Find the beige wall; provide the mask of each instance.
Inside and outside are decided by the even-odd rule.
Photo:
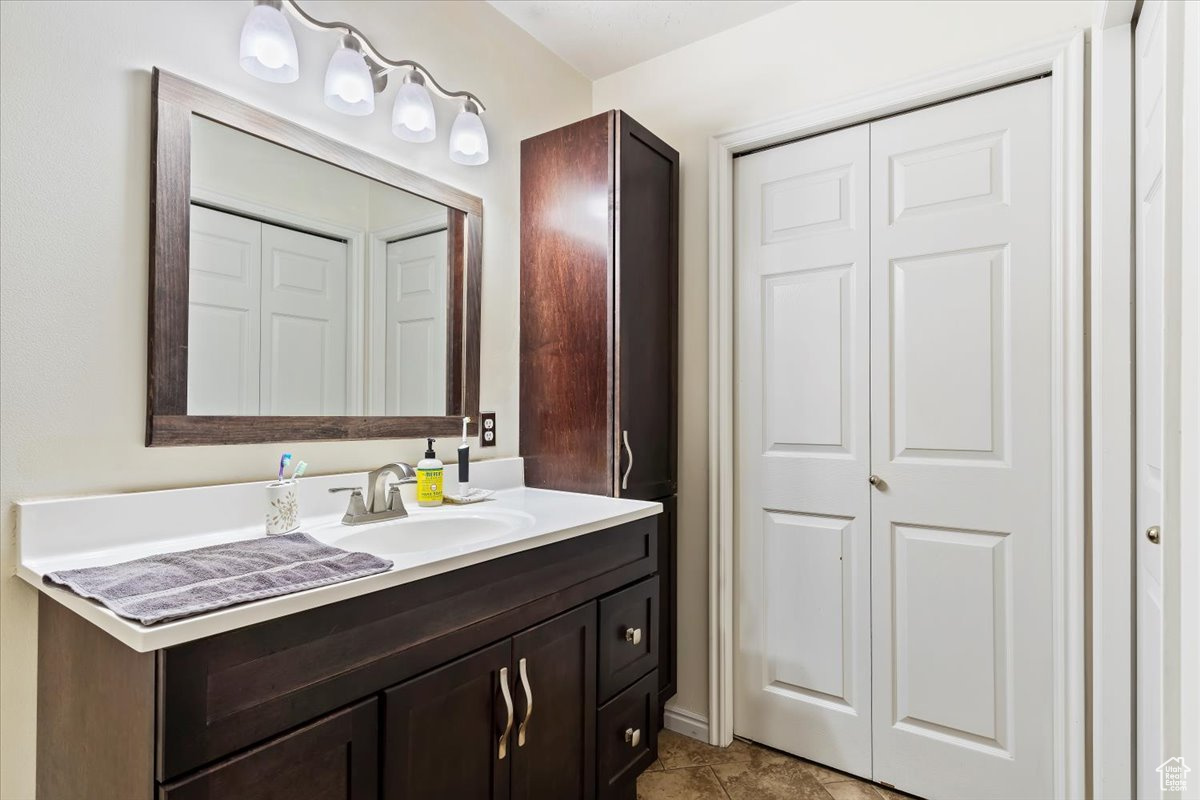
[[[33,796],[36,593],[13,576],[15,511],[10,501],[18,498],[134,490],[267,478],[283,445],[144,449],[147,258],[151,67],[157,65],[481,196],[485,207],[482,406],[497,411],[505,432],[492,455],[515,455],[517,438],[518,280],[519,140],[589,114],[590,83],[490,7],[478,2],[307,2],[305,8],[321,18],[348,19],[368,33],[386,54],[417,58],[450,88],[470,88],[485,101],[492,162],[482,167],[459,167],[447,159],[446,136],[456,108],[436,100],[440,137],[428,145],[405,144],[389,133],[390,91],[372,117],[351,119],[322,104],[322,73],[336,39],[294,25],[301,53],[301,79],[287,86],[259,82],[236,64],[239,33],[249,2],[5,2],[0,5],[3,117],[0,121],[0,407],[0,528],[0,799],[22,800]],[[396,459],[419,460],[422,450],[416,440],[285,445],[320,473],[362,469]]]
[[[950,67],[966,65],[1021,48],[1058,33],[1089,26],[1094,10],[1093,3],[1068,0],[976,2],[902,2],[894,0],[845,2],[807,0],[594,82],[593,112],[621,107],[681,152],[681,433],[679,605],[680,642],[678,707],[700,714],[707,714],[707,336],[708,140],[711,136]]]

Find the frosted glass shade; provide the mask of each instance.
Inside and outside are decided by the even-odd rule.
[[[436,135],[436,119],[431,96],[421,80],[413,80],[400,86],[395,99],[392,115],[392,132],[400,139],[411,142],[420,143],[432,141]]]
[[[250,74],[264,80],[277,83],[288,83],[296,81],[299,75],[297,46],[290,26],[281,9],[265,4],[260,4],[253,7],[247,17],[241,32],[239,61],[243,69]]]
[[[449,155],[452,161],[465,165],[480,165],[488,162],[489,154],[487,135],[481,119],[473,109],[473,104],[469,104],[457,116],[450,132],[449,147]]]
[[[363,116],[371,114],[374,110],[375,91],[370,70],[363,55],[352,48],[341,46],[332,55],[325,75],[324,94],[326,106],[345,114],[355,116]]]

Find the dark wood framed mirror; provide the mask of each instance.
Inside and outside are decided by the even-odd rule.
[[[461,417],[471,416],[470,433],[476,433],[479,410],[482,202],[479,198],[167,72],[154,69],[153,94],[147,446],[449,436],[461,432]]]

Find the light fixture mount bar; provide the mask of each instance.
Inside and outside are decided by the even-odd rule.
[[[445,99],[462,99],[475,105],[480,113],[485,111],[485,106],[476,95],[467,91],[450,91],[441,86],[427,69],[417,62],[410,60],[391,60],[382,55],[359,29],[349,23],[338,21],[321,21],[301,9],[296,0],[257,0],[287,9],[304,24],[315,30],[339,31],[357,40],[365,56],[377,66],[379,75],[398,69],[408,69],[419,73],[434,92]],[[376,74],[377,70],[373,69],[371,73]]]

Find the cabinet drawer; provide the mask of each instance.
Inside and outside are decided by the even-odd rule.
[[[220,798],[238,798],[242,800],[264,800],[287,797],[291,800],[375,800],[379,791],[378,768],[378,702],[373,699],[336,713],[175,783],[160,787],[159,800],[216,800]]]
[[[603,702],[657,666],[659,651],[659,578],[653,576],[628,588],[603,598],[599,605],[599,701]]]
[[[597,716],[597,770],[599,778],[599,799],[630,796],[629,787],[636,779],[657,757],[658,676],[656,671],[652,671],[599,709]]]

